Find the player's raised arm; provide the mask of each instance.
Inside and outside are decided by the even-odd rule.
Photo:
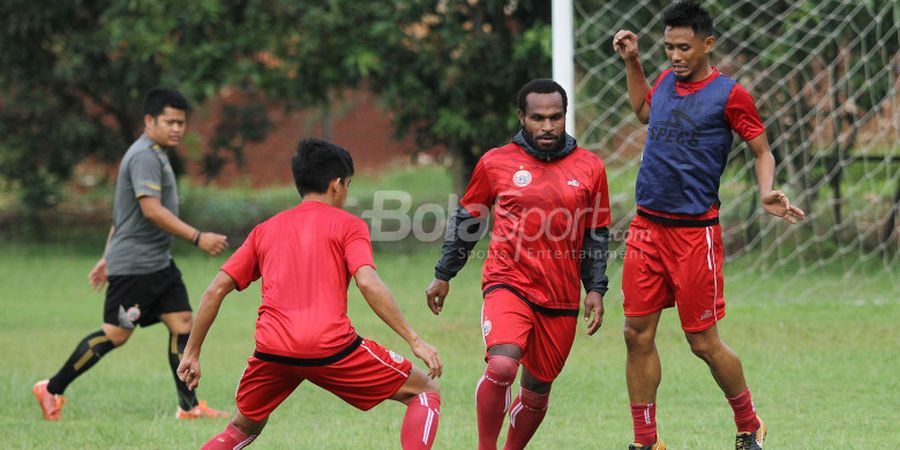
[[[217,315],[223,300],[236,286],[235,282],[229,275],[220,271],[212,281],[202,296],[199,307],[193,322],[193,326],[180,363],[177,370],[178,377],[187,384],[188,388],[193,390],[198,386],[201,373],[199,360],[202,346],[208,332]]]
[[[413,353],[423,361],[429,369],[429,376],[434,379],[442,374],[442,363],[435,348],[420,338],[405,319],[388,288],[380,278],[373,267],[367,265],[359,268],[354,275],[358,288],[373,311],[393,330],[408,343]]]
[[[650,90],[650,86],[645,77],[642,66],[639,60],[639,53],[638,38],[636,34],[629,30],[619,30],[614,37],[613,42],[613,49],[618,53],[625,63],[628,92],[630,101],[633,111],[641,123],[648,124],[650,108],[646,103],[646,97]]]
[[[774,216],[779,217],[792,224],[796,224],[805,218],[805,212],[793,205],[783,191],[773,189],[775,170],[775,161],[770,149],[765,132],[747,142],[755,157],[755,169],[761,201],[766,212]]]

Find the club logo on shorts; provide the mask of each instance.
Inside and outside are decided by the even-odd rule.
[[[390,350],[388,350],[388,352],[392,360],[396,363],[402,363],[404,359],[403,356],[400,355]]]
[[[515,186],[520,187],[524,187],[530,184],[532,180],[532,174],[526,170],[522,169],[518,171],[513,175],[513,182]]]
[[[485,337],[491,332],[492,328],[492,324],[490,320],[485,320],[482,324],[482,332]]]
[[[701,322],[703,320],[708,320],[712,318],[712,312],[709,310],[705,310],[701,316],[700,318]]]
[[[141,311],[139,305],[135,304],[134,306],[130,307],[126,311],[120,304],[119,309],[117,316],[120,326],[128,329],[134,328],[134,324],[138,321],[141,316]]]

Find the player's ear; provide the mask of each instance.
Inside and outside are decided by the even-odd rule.
[[[520,127],[524,128],[524,126],[525,112],[521,110],[517,110],[517,115],[519,122]]]
[[[715,43],[715,37],[711,35],[704,40],[704,53],[708,54],[709,53],[710,53]]]
[[[149,128],[155,124],[155,119],[152,115],[148,114],[144,114],[144,122],[145,128]]]
[[[342,180],[339,176],[338,178],[334,178],[329,184],[329,192],[332,192],[339,193],[344,187],[342,183]]]

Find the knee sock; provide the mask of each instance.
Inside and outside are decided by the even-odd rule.
[[[504,416],[510,405],[510,386],[513,382],[518,372],[518,360],[505,356],[496,355],[489,357],[486,370],[476,389],[476,404],[479,441],[479,450],[496,449],[496,443],[504,420]]]
[[[69,384],[76,378],[88,370],[107,353],[116,347],[101,329],[88,335],[79,343],[74,351],[59,371],[49,381],[47,388],[50,393],[55,394],[62,394]]]
[[[522,388],[519,394],[512,404],[509,414],[510,418],[510,424],[505,447],[506,450],[513,450],[524,449],[527,444],[534,434],[542,421],[548,409],[549,397],[549,393],[541,394]]]
[[[641,446],[651,445],[656,442],[657,438],[656,422],[655,418],[656,406],[654,403],[639,404],[631,403],[631,411],[633,420],[634,442],[643,445]]]
[[[231,422],[223,432],[215,436],[202,446],[200,450],[239,450],[249,445],[258,435],[250,435],[245,433],[240,430]]]
[[[440,412],[440,395],[435,392],[422,392],[408,403],[401,430],[401,446],[403,450],[426,450],[431,449],[437,430]]]
[[[736,397],[727,399],[733,409],[734,417],[738,432],[755,432],[760,426],[748,387],[741,394]]]
[[[170,331],[170,337],[168,345],[168,358],[178,394],[179,405],[182,410],[188,411],[194,408],[198,403],[195,392],[189,389],[185,383],[178,378],[177,369],[179,364],[188,340],[190,334],[175,334]]]

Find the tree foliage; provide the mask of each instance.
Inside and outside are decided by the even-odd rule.
[[[396,3],[395,29],[401,32],[390,34],[381,49],[382,69],[374,86],[386,101],[401,133],[411,133],[420,147],[444,146],[454,159],[457,190],[463,188],[479,156],[487,149],[507,142],[516,130],[516,95],[520,87],[532,78],[551,76],[550,37],[550,3],[545,1],[453,0],[442,2],[418,0]]]
[[[241,10],[242,2],[195,1],[186,3],[168,0],[34,2],[25,0],[11,0],[0,3],[0,57],[0,91],[4,92],[0,106],[0,175],[21,189],[28,207],[38,209],[53,205],[60,183],[70,176],[73,166],[87,156],[93,155],[109,161],[114,160],[135,137],[142,127],[140,108],[143,94],[155,85],[174,85],[196,103],[213,94],[225,80],[226,68],[231,65],[234,44],[228,37],[234,22],[229,15]]]
[[[304,1],[203,0],[188,2],[157,0],[39,2],[11,0],[0,3],[0,63],[4,68],[0,75],[0,177],[20,192],[26,205],[35,210],[52,206],[75,165],[89,156],[112,162],[143,128],[140,107],[143,94],[152,86],[165,85],[179,89],[196,105],[230,85],[244,93],[241,103],[223,105],[215,135],[209,137],[210,149],[200,162],[206,176],[215,176],[228,155],[241,162],[244,143],[262,140],[271,126],[267,113],[272,105],[321,108],[328,123],[330,108],[347,88],[369,88],[385,100],[401,134],[411,133],[420,147],[444,146],[459,164],[459,180],[465,180],[483,150],[507,141],[515,130],[515,93],[530,78],[550,75],[549,3],[541,1],[461,0],[396,0],[384,2],[362,2],[350,0]]]

